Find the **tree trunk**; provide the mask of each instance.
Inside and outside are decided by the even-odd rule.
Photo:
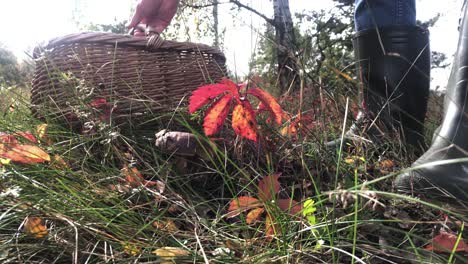
[[[294,57],[296,49],[296,43],[292,18],[289,6],[289,0],[273,0],[274,16],[273,24],[275,28],[276,34],[277,53],[278,67],[279,91],[281,95],[291,90],[298,90],[300,86],[299,68]]]
[[[213,45],[217,48],[219,48],[219,29],[218,10],[218,0],[214,0],[213,3],[213,8],[212,12],[213,18],[214,38],[214,40]]]

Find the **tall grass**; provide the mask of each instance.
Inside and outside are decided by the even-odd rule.
[[[462,212],[416,198],[394,193],[392,189],[392,179],[412,162],[401,153],[400,143],[391,139],[386,145],[359,147],[344,144],[339,150],[322,148],[321,142],[341,134],[340,121],[349,128],[349,120],[336,119],[347,110],[340,108],[339,97],[317,102],[328,107],[325,112],[305,107],[304,113],[313,112],[317,126],[306,128],[296,137],[282,135],[266,122],[261,122],[264,140],[258,145],[236,138],[226,127],[216,144],[206,144],[206,154],[194,157],[182,157],[174,153],[164,153],[154,147],[153,133],[141,135],[139,130],[126,130],[104,123],[91,133],[84,134],[70,128],[55,120],[39,120],[31,115],[28,97],[12,88],[1,90],[1,97],[10,99],[16,107],[1,110],[0,131],[13,134],[19,131],[35,131],[37,124],[48,123],[47,136],[52,143],[38,143],[52,156],[61,156],[67,165],[59,167],[55,162],[28,165],[12,163],[0,166],[0,260],[4,263],[130,263],[134,262],[225,263],[467,263],[463,252],[436,253],[423,249],[442,228],[462,235],[466,215]],[[281,211],[274,202],[266,203],[266,210],[276,221],[276,236],[270,240],[265,233],[265,217],[253,224],[247,224],[245,213],[233,219],[225,218],[230,200],[241,195],[256,196],[258,179],[277,172],[283,173],[280,178],[283,188],[277,196],[283,198],[290,197],[302,202],[309,198],[314,201],[316,221],[312,223],[301,217],[294,217]],[[195,134],[201,142],[212,142],[201,134],[198,117],[188,117],[183,109],[164,117],[154,117],[170,121],[173,126]],[[143,174],[146,180],[158,182],[158,187],[129,184],[122,170],[123,166],[136,167]],[[25,229],[27,217],[39,217],[49,232],[41,238]],[[190,252],[173,258],[163,258],[154,251],[166,247],[175,247]],[[382,165],[385,160],[391,160],[395,165],[390,167]],[[154,126],[154,132],[167,127],[167,123],[159,128]]]

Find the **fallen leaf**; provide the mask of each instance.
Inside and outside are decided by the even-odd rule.
[[[267,108],[270,112],[274,119],[277,124],[280,125],[282,121],[283,111],[281,107],[275,98],[271,95],[265,91],[262,90],[258,88],[252,88],[247,91],[247,94],[250,94],[256,97],[263,103],[263,107]]]
[[[380,171],[384,173],[387,172],[392,171],[395,166],[395,164],[393,160],[386,159],[388,160],[384,160],[380,162],[379,163],[379,167]]]
[[[48,233],[47,227],[43,224],[43,220],[41,218],[37,217],[27,217],[26,222],[25,220],[24,227],[25,233],[32,236],[36,238],[41,238],[45,237]]]
[[[170,232],[174,233],[178,231],[179,231],[179,229],[173,220],[169,219],[164,219],[166,220],[158,220],[153,222],[152,225],[155,228],[162,231]]]
[[[294,200],[290,199],[278,199],[274,202],[276,202],[279,208],[283,211],[292,215],[298,215],[302,210],[302,205],[298,202]]]
[[[353,81],[353,78],[339,70],[331,66],[330,67],[332,70],[333,71],[338,75],[342,77],[348,81]]]
[[[232,118],[232,126],[236,134],[253,141],[257,141],[257,122],[255,118],[255,114],[252,107],[248,101],[245,100],[238,104],[234,107]]]
[[[230,203],[228,210],[229,213],[225,216],[228,218],[231,218],[236,216],[240,214],[242,212],[247,210],[256,208],[262,206],[262,203],[256,198],[248,196],[241,196],[232,200]]]
[[[258,220],[261,216],[265,210],[264,208],[256,208],[252,210],[247,214],[246,221],[247,224],[251,224]]]
[[[52,143],[52,142],[47,136],[47,132],[48,124],[44,124],[37,125],[36,129],[36,133],[38,138],[40,141],[49,145],[53,144]]]
[[[32,133],[28,132],[17,132],[16,135],[20,136],[33,143],[38,143],[38,140],[37,139]]]
[[[54,169],[61,170],[65,170],[70,168],[69,166],[61,156],[57,154],[58,155],[54,155],[52,159],[51,166]]]
[[[274,220],[270,214],[267,214],[265,222],[265,229],[266,239],[267,241],[271,241],[274,237],[280,234],[279,231],[279,227],[274,221]]]
[[[457,252],[461,251],[468,252],[468,246],[463,239],[460,239],[460,240],[456,248],[455,247],[456,243],[458,239],[458,235],[450,233],[443,231],[441,231],[438,235],[433,238],[431,243],[424,247],[424,249],[436,252],[452,252],[453,250]]]
[[[90,106],[97,109],[105,108],[107,105],[107,100],[103,98],[97,98],[99,99],[94,99],[94,100],[90,102]]]
[[[5,147],[3,152],[0,151],[0,158],[9,159],[12,161],[27,164],[41,163],[43,162],[50,161],[50,157],[45,151],[40,148],[36,146],[30,145],[24,145],[16,144],[9,147]],[[3,148],[0,146],[0,150]]]
[[[0,166],[3,165],[9,165],[11,161],[12,160],[8,159],[0,158]]]
[[[121,169],[122,173],[124,176],[127,183],[132,187],[139,187],[145,183],[145,180],[143,176],[136,167],[132,167],[130,170],[125,164],[124,168]]]
[[[123,248],[124,253],[129,255],[132,256],[136,256],[140,255],[141,251],[142,251],[140,247],[136,246],[137,245],[129,244],[128,243],[124,245]]]
[[[280,189],[280,184],[278,180],[278,179],[280,175],[278,172],[277,174],[266,176],[258,182],[258,197],[263,201],[268,201],[272,200],[279,191]]]
[[[190,255],[190,252],[182,248],[172,247],[163,247],[156,250],[152,252],[157,256],[161,258],[165,261],[174,261],[179,257],[186,257]],[[171,263],[173,262],[169,262],[167,263]]]
[[[207,111],[205,116],[203,125],[205,134],[208,136],[212,136],[218,132],[222,126],[225,119],[226,119],[230,109],[230,103],[232,99],[232,95],[228,94],[220,99],[211,106]]]
[[[353,164],[357,164],[361,162],[366,162],[366,159],[364,157],[358,156],[353,156],[345,158],[344,162],[351,165]]]

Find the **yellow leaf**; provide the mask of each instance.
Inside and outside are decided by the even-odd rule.
[[[44,225],[42,219],[38,217],[27,217],[27,218],[24,225],[24,229],[26,233],[35,237],[36,238],[41,238],[45,237],[48,233],[47,227]]]
[[[46,137],[47,133],[48,124],[44,124],[37,125],[36,130],[37,137],[38,137],[40,141],[48,144],[49,145],[53,144],[52,143],[52,142],[47,136]]]
[[[264,212],[264,208],[258,208],[251,210],[247,215],[246,220],[247,224],[251,224],[258,220],[263,212]]]
[[[152,252],[157,256],[161,258],[166,261],[172,261],[178,258],[179,257],[186,257],[190,255],[190,252],[182,248],[172,247],[163,247],[156,250]]]
[[[279,227],[274,221],[273,217],[269,214],[267,214],[265,222],[265,227],[266,239],[267,241],[271,241],[273,238],[281,233],[279,229]]]
[[[165,219],[167,220],[158,220],[153,222],[152,225],[154,227],[159,230],[171,232],[173,233],[179,231],[178,227],[177,226],[174,221],[170,219]]]
[[[130,244],[125,244],[123,249],[126,254],[133,256],[138,256],[141,252],[141,248],[137,247],[136,245]]]
[[[358,156],[350,156],[352,157],[347,157],[344,161],[345,163],[350,164],[355,164],[361,161],[361,162],[365,162],[366,161],[364,157]]]
[[[0,158],[0,166],[3,165],[9,165],[11,161],[10,159],[6,159]]]

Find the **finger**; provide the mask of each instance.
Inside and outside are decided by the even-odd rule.
[[[141,10],[140,5],[137,5],[136,9],[131,21],[127,26],[127,28],[133,28],[135,27],[142,21],[143,17]]]

